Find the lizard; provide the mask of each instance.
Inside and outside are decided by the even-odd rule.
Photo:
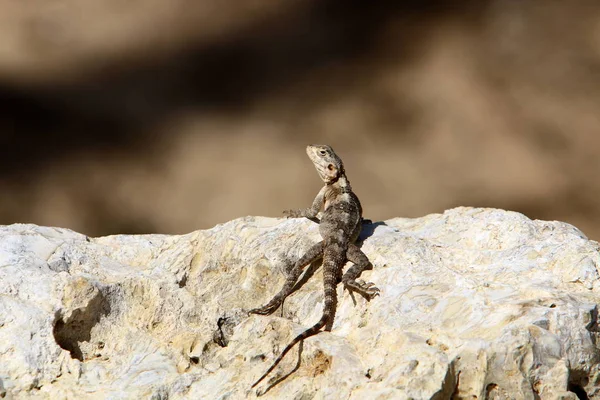
[[[323,259],[324,306],[322,315],[318,322],[297,336],[289,343],[267,371],[251,386],[254,387],[264,379],[296,344],[324,330],[331,331],[337,307],[337,285],[340,281],[350,293],[356,292],[369,301],[378,295],[380,291],[374,284],[357,280],[363,271],[372,269],[372,265],[367,257],[355,243],[361,231],[362,225],[362,207],[347,178],[342,160],[329,145],[309,145],[305,150],[325,185],[316,196],[311,207],[299,210],[287,210],[283,213],[289,218],[308,218],[314,220],[321,210],[319,229],[322,241],[312,246],[293,266],[282,289],[265,306],[248,311],[255,314],[271,315],[296,288],[294,288],[304,268],[319,259]],[[354,264],[343,276],[342,269],[348,260]]]

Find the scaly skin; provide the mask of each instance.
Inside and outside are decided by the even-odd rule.
[[[380,293],[373,283],[366,283],[356,280],[364,270],[372,269],[372,265],[366,256],[355,243],[361,231],[362,217],[362,208],[359,200],[353,192],[345,173],[342,161],[328,145],[310,145],[305,149],[325,185],[316,196],[311,207],[301,210],[288,210],[283,213],[289,217],[304,217],[313,219],[323,210],[319,225],[320,233],[323,240],[311,247],[305,255],[299,259],[293,267],[282,290],[265,306],[249,311],[256,314],[268,315],[273,313],[291,293],[303,270],[306,266],[319,259],[323,258],[324,308],[322,316],[317,323],[293,339],[271,366],[252,387],[262,381],[279,363],[288,352],[299,342],[324,330],[331,331],[337,307],[336,285],[341,281],[346,289],[359,294],[369,301]],[[342,276],[342,270],[347,260],[355,264]]]

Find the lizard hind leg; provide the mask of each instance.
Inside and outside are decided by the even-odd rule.
[[[296,284],[305,267],[323,256],[323,240],[310,248],[295,264],[291,270],[282,289],[272,299],[272,300],[262,307],[250,310],[249,313],[264,315],[269,315],[276,311],[286,298],[294,291],[299,289],[301,287],[296,287]]]
[[[342,281],[344,288],[349,290],[350,293],[356,292],[362,296],[368,301],[379,295],[380,290],[371,282],[367,283],[358,279],[364,270],[372,270],[372,265],[366,256],[359,247],[354,244],[351,244],[348,249],[347,254],[347,259],[355,264],[342,276]]]

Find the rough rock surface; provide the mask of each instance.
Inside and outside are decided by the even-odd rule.
[[[22,225],[0,226],[0,398],[73,398],[238,399],[257,395],[250,387],[292,337],[320,317],[322,305],[320,270],[284,304],[283,313],[267,317],[246,315],[246,310],[264,304],[283,284],[288,259],[294,260],[320,238],[316,224],[307,220],[247,217],[183,236],[148,235],[92,238],[64,229]],[[298,369],[279,384],[271,385],[279,377],[293,370],[298,361],[298,349],[291,352],[270,379],[259,387],[265,398],[414,399],[555,399],[600,398],[600,350],[598,346],[598,305],[600,301],[599,246],[571,225],[559,222],[533,221],[518,213],[492,209],[459,208],[417,219],[397,218],[364,226],[362,247],[375,266],[362,277],[377,284],[382,295],[369,303],[339,290],[339,309],[333,330],[305,341]]]

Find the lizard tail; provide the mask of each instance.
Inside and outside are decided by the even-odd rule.
[[[297,336],[290,342],[268,370],[252,385],[252,389],[261,382],[282,360],[289,351],[298,343],[309,337],[313,336],[320,332],[323,327],[330,331],[330,326],[334,318],[337,306],[336,279],[335,273],[328,273],[329,268],[325,265],[324,270],[324,277],[325,297],[323,314],[320,320],[314,325]]]
[[[326,325],[327,320],[326,322],[323,318],[316,324],[299,335],[290,342],[268,370],[252,385],[252,389],[257,385],[278,365],[282,360],[287,353],[298,343],[303,340],[320,332],[321,328]]]

